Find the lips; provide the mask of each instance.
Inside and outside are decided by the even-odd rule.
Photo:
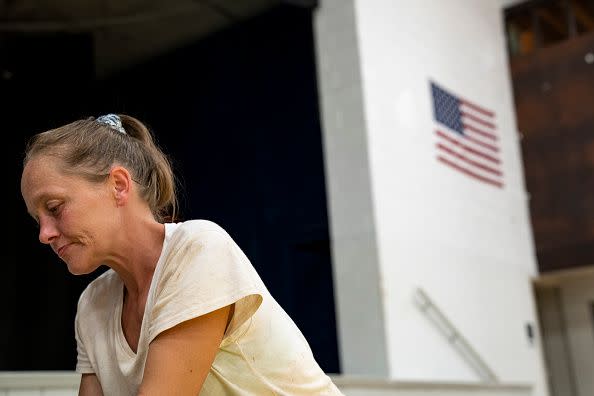
[[[64,251],[71,245],[70,243],[68,244],[62,245],[62,246],[56,249],[56,252],[59,257],[62,258],[63,256]]]

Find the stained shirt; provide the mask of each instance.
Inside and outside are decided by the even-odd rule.
[[[108,270],[88,285],[79,298],[75,324],[75,333],[77,344],[77,373],[95,373],[105,395],[135,395],[141,383],[150,343],[158,334],[180,323],[235,303],[234,312],[199,396],[220,395],[254,396],[271,395],[343,395],[317,363],[306,339],[293,321],[268,291],[257,272],[246,256],[225,230],[213,222],[205,220],[191,220],[186,222],[165,224],[164,244],[150,285],[136,353],[131,349],[124,335],[121,324],[124,285],[120,277],[112,270]]]

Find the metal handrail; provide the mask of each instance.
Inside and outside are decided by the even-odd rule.
[[[414,300],[419,308],[438,328],[464,359],[477,373],[482,380],[487,383],[497,383],[499,380],[494,371],[479,354],[432,300],[423,289],[417,288],[414,293]]]

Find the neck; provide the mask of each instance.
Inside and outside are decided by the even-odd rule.
[[[164,225],[157,222],[152,217],[139,221],[135,221],[121,228],[123,233],[118,243],[119,247],[117,249],[120,251],[108,265],[118,274],[123,281],[125,288],[125,294],[126,298],[136,301],[143,301],[147,295],[156,266],[162,250],[165,234]]]

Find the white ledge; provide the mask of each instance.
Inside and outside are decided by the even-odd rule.
[[[449,390],[496,390],[519,391],[528,391],[532,389],[532,385],[527,383],[504,382],[500,383],[481,382],[435,381],[410,381],[394,380],[382,378],[351,376],[353,375],[347,375],[329,374],[335,384],[340,387],[364,387],[370,389],[417,389],[430,390],[434,389]]]
[[[493,390],[522,392],[531,390],[532,386],[526,383],[499,383],[428,381],[410,381],[392,380],[383,378],[365,377],[347,375],[329,374],[331,378],[339,388],[359,388],[385,390],[456,390],[468,391],[473,390]],[[0,389],[20,389],[41,388],[45,389],[60,388],[78,388],[80,380],[80,374],[70,371],[0,371]]]
[[[0,390],[4,389],[43,388],[78,388],[80,381],[80,374],[73,371],[0,371]]]

